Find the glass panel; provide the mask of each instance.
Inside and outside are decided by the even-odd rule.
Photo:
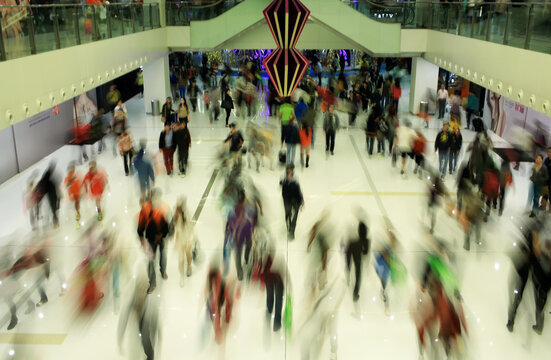
[[[513,4],[511,7],[511,13],[507,39],[508,45],[523,48],[524,46],[526,35],[526,29],[528,22],[528,7],[524,6],[520,4]]]
[[[86,6],[78,7],[79,11],[78,10],[79,20],[79,28],[81,44],[89,43],[93,41],[94,25],[94,19],[95,9],[90,4]]]
[[[158,4],[153,4],[151,11],[151,15],[153,20],[153,28],[157,28],[160,27],[160,21],[159,16],[160,16]]]
[[[76,33],[78,24],[76,21],[75,15],[78,10],[77,7],[71,6],[67,7],[61,7],[57,8],[59,28],[61,48],[77,45],[77,35]]]
[[[533,7],[532,13],[530,39],[529,49],[550,54],[551,52],[551,20],[550,9],[545,7],[542,5],[538,5]]]
[[[31,51],[29,37],[29,24],[28,17],[30,14],[29,8],[25,7],[14,7],[16,6],[2,8],[2,25],[4,46],[7,60],[30,55]]]
[[[39,53],[57,49],[54,31],[53,15],[53,8],[49,7],[39,7],[33,7],[31,11],[34,23],[34,28],[36,48],[36,52]]]
[[[110,6],[110,11],[111,27],[112,35],[113,39],[115,37],[122,36],[123,32],[123,28],[122,27],[123,25],[121,13],[121,8],[118,6]]]
[[[126,5],[122,6],[121,11],[124,27],[124,34],[132,34],[133,32],[132,19],[131,8],[132,7]]]

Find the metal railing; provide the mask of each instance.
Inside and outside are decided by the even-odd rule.
[[[372,19],[383,22],[400,23],[403,28],[411,28],[430,29],[526,49],[546,53],[551,53],[551,2],[485,2],[474,0],[459,2],[429,1],[384,1],[362,0],[340,0]]]
[[[189,26],[191,21],[195,21],[208,20],[216,17],[227,11],[245,0],[193,0],[191,1],[166,2],[166,22],[167,26]]]
[[[160,17],[159,4],[155,3],[147,4],[112,4],[82,5],[78,4],[60,5],[0,6],[0,61],[8,60],[44,52],[111,38],[153,29],[160,27]]]

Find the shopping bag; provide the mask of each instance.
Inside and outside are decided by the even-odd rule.
[[[288,336],[291,334],[292,330],[292,326],[293,306],[292,298],[291,294],[287,294],[286,299],[285,308],[283,316],[283,324],[286,335]]]
[[[396,285],[401,284],[402,284],[406,281],[407,277],[407,270],[405,266],[396,256],[392,255],[390,259],[390,274],[392,283]]]

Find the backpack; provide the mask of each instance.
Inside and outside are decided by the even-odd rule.
[[[387,122],[386,119],[382,118],[381,118],[379,122],[379,130],[384,134],[385,134],[389,131],[389,127]]]
[[[425,151],[426,143],[426,139],[423,135],[418,133],[416,137],[413,142],[412,149],[415,154],[419,155],[424,153]]]
[[[484,195],[491,199],[495,199],[497,197],[499,190],[499,180],[497,174],[493,171],[489,170],[485,170],[484,175],[483,186],[482,191]]]

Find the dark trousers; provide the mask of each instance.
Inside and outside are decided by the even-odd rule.
[[[439,99],[437,100],[438,104],[438,119],[442,119],[444,117],[445,113],[445,109],[447,100],[445,99]]]
[[[271,275],[267,277],[265,283],[266,287],[267,301],[267,310],[270,315],[274,310],[274,299],[275,301],[274,326],[274,330],[280,329],[281,323],[281,319],[283,304],[283,292],[284,288],[283,283],[280,277]]]
[[[145,355],[147,360],[154,360],[154,338],[156,331],[157,323],[156,319],[151,319],[145,312],[141,314],[139,321],[139,326],[140,338]]]
[[[330,151],[332,152],[334,151],[335,141],[335,131],[333,130],[329,130],[327,131],[326,132],[326,151]]]
[[[470,128],[471,122],[471,118],[475,110],[471,109],[467,109],[466,111],[467,115],[466,113],[467,121],[467,129]]]
[[[372,155],[373,153],[374,144],[375,140],[375,136],[374,135],[372,136],[368,136],[366,137],[367,149],[369,155]]]
[[[549,291],[551,287],[551,280],[548,275],[545,274],[539,265],[540,264],[535,264],[532,279],[533,279],[535,300],[535,306],[536,328],[543,330],[544,321],[544,317],[543,310],[545,306],[547,300],[547,296]]]
[[[238,242],[235,246],[236,251],[235,254],[235,262],[237,273],[238,279],[241,280],[243,279],[243,273],[242,260],[243,254],[244,256],[245,264],[248,264],[251,250],[252,246],[252,238],[248,237],[250,238],[242,239],[238,240]],[[244,254],[243,253],[244,249]]]
[[[59,200],[56,193],[50,190],[47,194],[48,202],[53,215],[53,222],[56,227],[59,223],[58,217],[57,213],[59,208]]]
[[[229,108],[225,108],[226,114],[226,125],[228,125],[229,118],[231,114],[231,109]]]
[[[159,248],[160,258],[159,262],[160,264],[160,270],[163,275],[166,271],[166,262],[167,264],[165,249],[165,240],[161,239],[158,243],[149,243],[152,249],[153,257],[149,260],[148,267],[148,272],[150,285],[156,286],[156,276],[155,272],[154,263],[157,251]]]
[[[129,175],[130,169],[132,163],[133,153],[132,155],[132,150],[125,152],[122,155],[123,159],[124,169],[126,175]]]
[[[361,253],[354,251],[346,251],[346,265],[349,272],[351,271],[351,261],[355,262],[354,263],[355,273],[355,283],[353,293],[355,298],[359,296],[359,292],[361,281],[362,264],[361,263]]]
[[[518,277],[516,281],[511,285],[514,285],[510,289],[510,294],[512,294],[512,300],[509,307],[508,312],[508,322],[514,323],[518,307],[519,307],[528,278],[530,270],[530,263],[528,262],[525,264],[520,269],[516,269]]]
[[[190,102],[192,106],[192,111],[195,112],[197,108],[197,99],[196,97],[194,98],[190,98]]]
[[[285,216],[286,226],[289,234],[293,235],[294,237],[299,208],[300,208],[300,204],[296,202],[292,201],[285,201],[284,199]]]
[[[179,171],[183,173],[187,172],[186,171],[188,159],[189,152],[187,147],[183,147],[179,146],[178,149],[178,157]]]

